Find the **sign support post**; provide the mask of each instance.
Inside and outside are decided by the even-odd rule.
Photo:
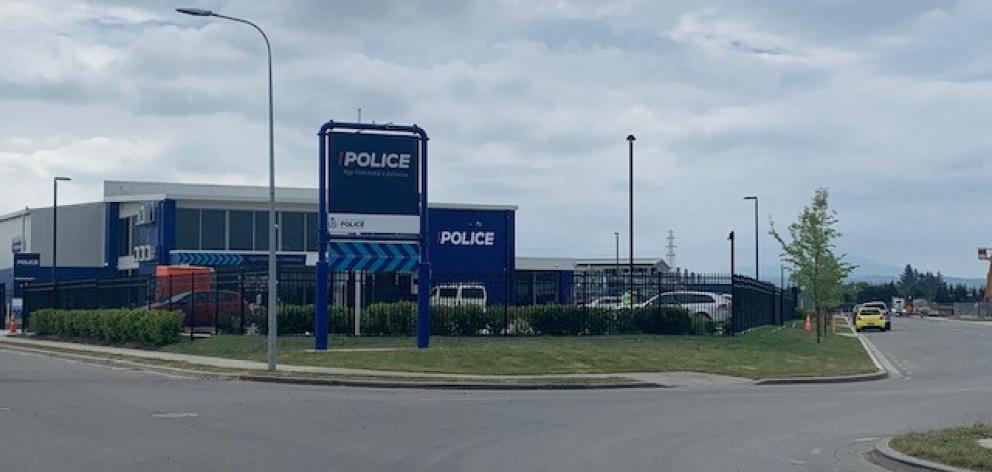
[[[381,125],[327,121],[319,130],[318,201],[319,210],[318,259],[316,264],[315,311],[315,351],[329,349],[328,282],[330,271],[379,272],[410,272],[416,267],[418,274],[417,347],[429,347],[430,327],[430,270],[427,204],[427,133],[418,126]]]

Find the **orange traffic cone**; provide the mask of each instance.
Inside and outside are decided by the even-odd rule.
[[[17,334],[17,327],[16,318],[11,317],[10,323],[9,326],[9,333],[12,334]]]
[[[809,332],[812,328],[811,318],[808,314],[805,318],[805,321],[802,329]]]

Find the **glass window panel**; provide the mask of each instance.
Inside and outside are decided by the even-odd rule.
[[[229,244],[229,249],[234,250],[253,250],[253,215],[251,211],[229,211],[229,225],[230,229]]]
[[[204,250],[221,250],[225,249],[226,233],[226,212],[223,210],[201,210],[201,248]]]
[[[306,213],[306,251],[317,251],[318,241],[318,222],[317,213]]]
[[[305,232],[304,227],[305,214],[298,212],[283,212],[281,215],[281,222],[280,227],[282,244],[281,249],[284,251],[304,251]]]
[[[254,214],[254,225],[255,229],[254,236],[254,250],[269,250],[269,216],[267,211],[256,211]]]
[[[197,250],[201,248],[199,239],[200,231],[200,211],[193,209],[177,209],[176,214],[176,245],[177,249]]]

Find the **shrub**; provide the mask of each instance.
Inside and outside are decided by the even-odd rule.
[[[132,309],[64,310],[44,309],[30,313],[30,327],[36,334],[117,344],[134,343],[160,346],[178,341],[184,315],[177,311],[168,311]]]
[[[435,335],[460,336],[472,336],[483,334],[483,330],[496,329],[492,332],[500,332],[502,328],[503,315],[491,315],[494,319],[499,318],[498,324],[490,327],[487,314],[483,307],[475,305],[464,305],[460,306],[431,306],[431,332]]]
[[[637,308],[630,310],[635,319],[639,330],[644,333],[649,334],[668,334],[672,335],[689,334],[693,333],[693,325],[689,311],[681,307],[673,306],[660,306],[662,307],[641,308]]]
[[[362,312],[362,334],[369,335],[387,336],[394,335],[410,335],[414,332],[416,308],[416,304],[412,302],[402,301],[393,303],[374,303],[364,308]]]
[[[312,333],[315,327],[315,308],[313,304],[303,305],[281,304],[277,308],[277,317],[278,335],[301,335]],[[335,334],[344,334],[349,332],[350,322],[348,318],[348,313],[346,308],[338,306],[330,306],[328,314],[331,332]],[[261,308],[253,311],[250,316],[250,323],[254,325],[259,334],[267,334],[268,329],[267,314],[267,308],[263,305]]]

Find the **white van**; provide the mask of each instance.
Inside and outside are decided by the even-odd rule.
[[[487,302],[487,294],[486,287],[481,284],[443,284],[434,287],[431,293],[431,306],[463,306],[470,305],[479,306],[485,309]]]

